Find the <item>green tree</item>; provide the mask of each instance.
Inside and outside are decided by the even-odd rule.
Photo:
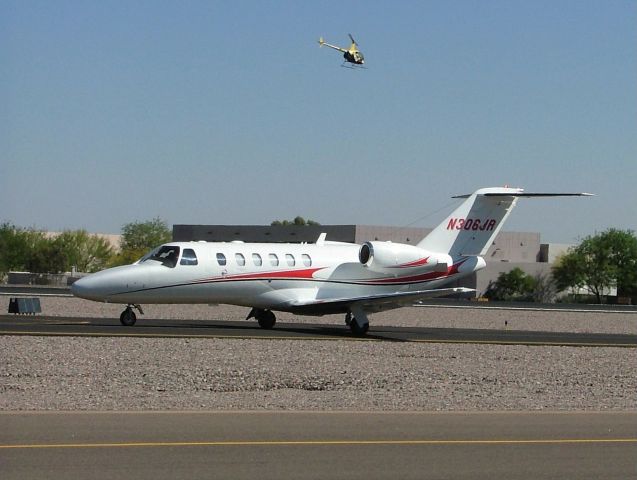
[[[271,222],[271,226],[284,226],[295,225],[300,226],[317,225],[321,224],[317,222],[309,219],[307,220],[300,216],[296,216],[293,220],[275,220]]]
[[[167,226],[166,222],[157,217],[152,220],[144,222],[133,222],[125,224],[122,228],[122,236],[120,253],[111,260],[111,265],[120,265],[133,263],[138,260],[149,251],[157,246],[170,241],[172,237],[172,232]]]
[[[17,271],[27,271],[35,273],[56,273],[70,271],[74,264],[79,271],[90,272],[104,268],[113,254],[113,250],[106,240],[88,234],[85,230],[67,231],[56,237],[52,238],[47,237],[44,232],[33,228],[23,229],[7,222],[0,226],[0,272]]]
[[[637,238],[633,232],[629,230],[624,231],[612,228],[599,234],[586,237],[581,243],[559,258],[552,270],[559,291],[578,288],[586,289],[589,293],[595,296],[598,303],[602,303],[604,294],[613,286],[617,287],[618,295],[623,296],[637,295]]]
[[[532,297],[534,302],[543,303],[550,303],[554,302],[557,294],[557,290],[555,281],[552,275],[549,273],[538,272],[533,278],[534,284],[532,292]]]
[[[0,272],[5,273],[14,270],[24,270],[26,261],[29,255],[25,234],[23,230],[8,222],[4,222],[0,227]]]
[[[533,277],[527,274],[521,269],[517,267],[510,271],[501,273],[496,280],[490,284],[485,293],[485,297],[494,300],[531,300],[533,295],[535,286],[535,281]]]
[[[25,269],[30,272],[35,273],[60,273],[66,271],[67,261],[66,253],[61,245],[56,243],[54,239],[46,238],[42,234],[42,238],[34,237],[35,242],[31,247],[31,252],[25,264]]]
[[[89,235],[86,230],[75,230],[73,231],[65,231],[54,239],[54,243],[60,246],[66,257],[66,266],[65,271],[71,271],[73,266],[81,272],[94,272],[105,268],[115,253],[108,241],[103,238],[93,235]]]
[[[5,221],[0,227],[0,271],[5,272],[12,271],[30,271],[36,273],[52,273],[61,271],[65,268],[59,262],[60,258],[59,254],[56,258],[46,258],[56,253],[52,247],[52,240],[45,237],[44,232],[34,229],[23,229]]]

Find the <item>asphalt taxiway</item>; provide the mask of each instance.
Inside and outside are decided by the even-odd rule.
[[[126,412],[26,413],[0,413],[0,462],[3,480],[42,478],[79,478],[92,479],[115,478],[159,479],[168,478],[300,479],[323,478],[373,479],[377,478],[498,479],[524,478],[541,479],[567,478],[590,479],[634,478],[637,473],[637,412],[595,413],[552,413],[530,412],[480,413],[252,412]]]
[[[452,328],[432,328],[371,326],[368,335],[361,337],[354,336],[344,325],[278,323],[273,330],[260,329],[255,322],[143,319],[132,327],[123,327],[118,319],[69,317],[29,316],[1,315],[0,320],[0,335],[88,336],[125,336],[129,337],[204,338],[327,340],[383,341],[409,342],[464,343],[531,345],[593,346],[637,348],[637,335],[631,334],[584,333]]]

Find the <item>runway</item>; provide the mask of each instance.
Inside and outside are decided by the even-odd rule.
[[[0,335],[88,336],[164,337],[169,338],[206,338],[328,340],[376,341],[451,343],[471,343],[525,345],[536,345],[637,347],[637,335],[623,334],[550,332],[518,330],[401,327],[371,326],[368,335],[364,337],[356,337],[343,325],[279,323],[271,331],[258,328],[256,322],[142,319],[133,327],[123,327],[117,319],[97,318],[30,316],[1,315],[0,320]]]
[[[0,413],[0,459],[3,480],[42,478],[79,478],[92,479],[115,478],[159,479],[168,478],[301,479],[324,478],[371,479],[379,478],[496,479],[524,478],[543,479],[563,478],[596,479],[631,478],[637,474],[637,412],[599,413],[550,413],[528,412],[486,413],[420,413],[222,412],[52,413]]]

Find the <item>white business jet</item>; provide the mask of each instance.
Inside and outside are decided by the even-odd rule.
[[[375,241],[358,244],[327,241],[323,233],[314,244],[219,242],[172,242],[160,246],[132,265],[113,268],[89,275],[75,282],[70,289],[75,296],[96,301],[127,304],[119,319],[123,325],[130,326],[136,323],[135,309],[142,313],[141,304],[190,304],[194,303],[239,305],[252,308],[246,319],[255,318],[262,328],[269,329],[275,325],[275,311],[290,312],[301,315],[345,314],[346,323],[354,334],[364,335],[369,329],[368,315],[377,312],[407,306],[421,299],[474,292],[468,288],[444,286],[487,266],[483,256],[520,197],[587,196],[587,193],[525,193],[521,188],[482,188],[473,194],[454,197],[467,199],[439,225],[415,246],[391,242]]]

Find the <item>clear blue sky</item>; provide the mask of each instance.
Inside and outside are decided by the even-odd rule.
[[[585,191],[597,193],[596,198],[522,200],[504,229],[541,232],[543,241],[570,242],[610,227],[637,229],[637,1],[514,1],[314,2],[0,1],[0,220],[52,230],[85,228],[90,231],[117,233],[124,223],[160,217],[170,223],[262,224],[299,215],[324,223],[400,225],[435,226],[449,210],[450,196],[489,186],[521,186],[530,191]],[[339,52],[317,46],[318,37],[346,46],[350,31],[366,57],[367,70],[341,69]]]

